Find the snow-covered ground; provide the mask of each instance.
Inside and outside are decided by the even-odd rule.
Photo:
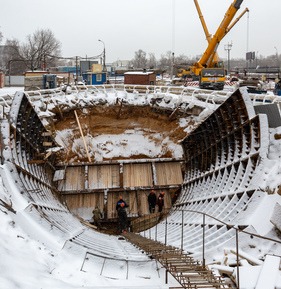
[[[4,88],[0,88],[0,96],[10,95],[12,96],[18,91],[22,91],[25,89],[22,87],[2,87]]]

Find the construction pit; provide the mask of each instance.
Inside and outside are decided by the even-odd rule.
[[[44,142],[48,151],[46,155],[36,156],[28,163],[39,163],[47,161],[51,158],[56,168],[54,180],[58,190],[72,212],[87,220],[91,217],[92,209],[97,205],[101,208],[105,220],[115,221],[117,216],[115,205],[120,194],[125,196],[130,206],[129,218],[133,218],[149,214],[147,196],[152,188],[159,194],[161,190],[166,192],[166,210],[171,209],[171,200],[175,193],[179,191],[183,178],[183,151],[180,143],[187,134],[186,130],[190,130],[196,123],[196,118],[205,108],[203,102],[188,108],[186,103],[183,104],[184,110],[168,96],[154,96],[144,101],[142,96],[135,95],[132,100],[114,96],[113,100],[108,97],[94,98],[95,105],[89,104],[90,100],[86,98],[79,100],[80,104],[74,106],[75,99],[66,100],[44,97],[43,101],[35,100],[33,104],[47,131],[45,134],[51,136],[53,140]],[[130,101],[135,102],[138,96],[139,105],[133,105]],[[166,107],[159,105],[163,101]]]
[[[249,96],[243,91],[212,96],[203,91],[199,96],[185,91],[179,95],[171,92],[148,91],[140,93],[136,89],[129,91],[108,87],[90,87],[86,89],[74,90],[68,94],[61,91],[48,91],[43,94],[21,92],[16,94],[11,105],[8,118],[2,120],[2,161],[6,168],[2,178],[7,191],[6,201],[12,203],[17,215],[16,219],[28,234],[50,247],[59,249],[63,239],[65,249],[70,255],[72,250],[84,252],[83,266],[88,266],[97,259],[135,262],[131,249],[121,250],[118,241],[84,226],[95,204],[103,209],[104,218],[114,221],[116,217],[115,205],[120,192],[129,204],[129,217],[133,220],[148,215],[147,195],[152,188],[158,193],[164,189],[166,215],[160,222],[141,231],[142,235],[180,249],[202,261],[204,265],[214,263],[217,255],[223,256],[225,248],[235,248],[237,229],[243,238],[240,248],[259,260],[265,259],[268,253],[280,254],[278,231],[279,223],[277,218],[280,200],[279,193],[261,188],[267,179],[263,172],[270,148],[270,136],[267,115],[256,114]],[[48,234],[55,238],[50,242],[35,235],[32,228],[38,224]],[[265,247],[259,248],[259,238],[269,238]],[[254,216],[262,212],[266,213],[261,224]],[[179,192],[179,197],[173,205],[171,200],[175,192]],[[270,210],[263,210],[265,202]],[[202,243],[202,227],[205,235]],[[95,258],[89,258],[89,254],[94,254]]]

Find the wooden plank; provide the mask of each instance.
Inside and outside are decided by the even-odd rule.
[[[131,192],[129,192],[129,201],[128,206],[129,204],[128,212],[128,216],[131,217],[137,217],[138,215],[138,207],[137,196],[137,192],[133,191]]]
[[[42,132],[42,134],[40,135],[45,136],[52,136],[52,132],[50,131],[45,131],[47,132]]]
[[[87,209],[88,207],[89,215],[89,220],[92,216],[92,211],[95,207],[97,204],[102,212],[104,212],[105,208],[104,207],[104,197],[102,193],[95,193],[93,194],[86,194],[88,195],[83,194],[71,195],[64,196],[64,199],[67,204],[68,207],[72,213],[76,213],[77,215],[77,209],[81,209],[82,208]]]
[[[61,191],[75,191],[84,190],[85,188],[85,174],[84,167],[67,167],[65,171],[65,179],[61,181],[59,181],[58,186],[58,190]]]
[[[110,188],[118,188],[119,186],[120,181],[119,172],[119,165],[100,165],[98,166],[89,166],[88,169],[88,183],[89,189]]]
[[[27,163],[30,164],[43,164],[47,162],[48,161],[44,160],[40,159],[42,160],[38,159],[37,160],[35,159],[31,160],[28,160]]]
[[[54,144],[51,142],[43,142],[43,146],[48,147],[50,147]]]
[[[138,164],[124,164],[123,167],[123,183],[124,187],[148,186],[152,186],[153,184],[152,173],[152,169],[151,164],[144,163],[144,164],[140,163]]]
[[[112,192],[107,194],[107,218],[109,219],[113,218],[117,218],[116,204],[119,198],[119,194],[117,193],[112,193]]]
[[[74,110],[74,112],[76,119],[77,122],[79,127],[80,133],[82,137],[84,145],[88,159],[89,162],[91,162],[91,159],[89,154],[88,149],[84,136],[79,120],[76,110]]]
[[[149,207],[147,198],[150,191],[138,191],[137,195],[138,209],[138,214],[141,216],[149,214]]]
[[[165,163],[155,163],[156,172],[157,184],[158,185],[167,185],[182,184],[183,180],[181,167],[181,163],[177,162],[167,162]]]

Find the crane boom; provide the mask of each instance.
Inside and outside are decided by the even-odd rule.
[[[203,15],[201,11],[201,9],[197,0],[194,0],[195,5],[198,13],[199,17],[200,20],[204,31],[205,32],[206,38],[208,42],[211,40],[212,36],[209,32],[205,21]]]
[[[242,4],[243,0],[233,0],[227,11],[216,32],[213,36],[210,34],[199,5],[198,0],[194,0],[195,5],[207,40],[208,41],[208,45],[205,51],[199,61],[190,66],[186,69],[180,68],[177,75],[182,78],[190,76],[194,79],[199,79],[199,84],[200,88],[223,89],[225,81],[225,70],[223,66],[223,62],[219,60],[217,52],[217,48],[220,42],[242,17],[245,13],[249,11],[247,7],[233,22],[234,17]]]
[[[194,0],[195,5],[199,16],[199,18],[201,22],[205,35],[208,42],[209,44],[212,38],[212,35],[209,33],[205,20],[201,11],[201,9],[197,0]],[[219,58],[217,54],[218,53],[215,53],[213,61],[216,62],[218,62]]]
[[[194,0],[194,3],[196,7],[199,17],[200,20],[208,43],[212,40],[212,34],[208,32],[210,31],[208,29],[204,18],[200,7],[198,1],[199,0]],[[229,25],[225,31],[225,36],[235,25],[243,16],[246,12],[250,12],[248,8],[244,8],[246,9]],[[219,63],[219,57],[216,51],[213,56],[212,60],[209,61],[209,67],[213,67],[220,66]]]
[[[229,25],[226,31],[226,34],[233,28],[238,21],[242,18],[245,13],[249,12],[249,9],[247,8],[245,8],[243,12]]]
[[[240,8],[241,4],[242,4],[243,0],[234,0],[232,4],[230,6],[225,14],[224,18],[220,24],[216,32],[209,42],[208,46],[202,56],[200,60],[194,64],[191,68],[194,73],[194,74],[199,75],[203,67],[208,67],[210,63],[212,63],[213,60],[215,56],[217,48],[219,44],[222,39],[226,34],[229,26],[235,15]],[[207,30],[204,29],[206,34]],[[232,25],[231,28],[233,27]]]

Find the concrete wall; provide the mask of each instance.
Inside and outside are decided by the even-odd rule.
[[[24,86],[24,76],[22,75],[15,75],[11,76],[5,76],[5,86]]]

